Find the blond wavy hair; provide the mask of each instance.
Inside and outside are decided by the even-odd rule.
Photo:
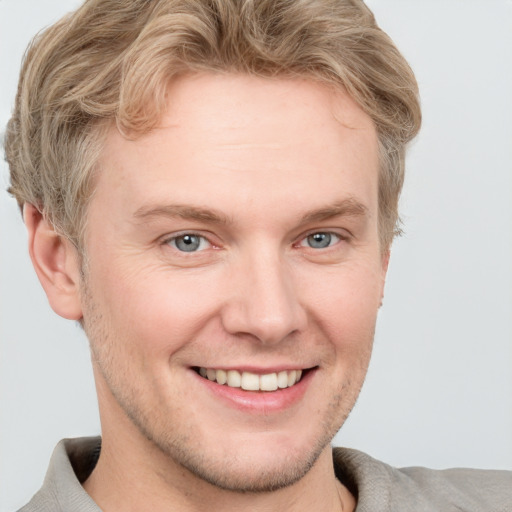
[[[419,130],[421,119],[417,85],[412,71],[389,37],[377,26],[372,12],[359,0],[87,0],[84,5],[38,35],[29,46],[22,67],[14,111],[6,129],[5,150],[11,174],[10,191],[20,204],[31,203],[39,209],[57,231],[81,247],[88,202],[94,189],[94,177],[106,129],[115,123],[122,133],[133,138],[154,128],[164,110],[169,81],[180,74],[197,71],[240,73],[265,77],[301,77],[344,88],[375,123],[379,140],[381,163],[379,179],[379,226],[382,245],[389,246],[398,228],[398,202],[404,178],[405,147]]]

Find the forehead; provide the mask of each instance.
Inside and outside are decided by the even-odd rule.
[[[321,118],[325,111],[330,113],[330,117],[347,126],[365,129],[373,125],[371,120],[343,88],[305,78],[291,78],[283,77],[267,78],[244,74],[216,73],[189,73],[173,80],[168,84],[167,93],[169,109],[161,122],[164,127],[172,119],[183,122],[187,120],[194,124],[222,111],[228,113],[234,107],[243,108],[246,122],[234,115],[214,120],[217,126],[224,121],[231,127],[233,122],[246,126],[248,122],[257,120],[270,122],[275,121],[273,114],[277,108],[280,113],[287,111],[288,116],[295,114],[298,121],[306,112],[311,123],[315,123]]]
[[[278,149],[279,145],[290,145],[308,138],[308,151],[311,145],[325,146],[336,143],[347,136],[343,129],[367,133],[372,138],[376,133],[371,119],[342,88],[336,90],[331,86],[305,79],[265,78],[236,74],[192,74],[173,81],[168,88],[168,110],[164,113],[159,127],[154,134],[163,133],[162,129],[179,129],[181,137],[193,145],[212,143],[245,150],[251,145],[257,148]]]
[[[149,133],[132,140],[125,139],[114,127],[109,133],[101,161],[96,200],[102,195],[102,190],[116,191],[116,199],[121,201],[126,210],[139,210],[145,203],[174,202],[207,206],[216,200],[225,210],[242,203],[248,205],[257,203],[263,208],[274,208],[297,197],[311,197],[312,207],[322,208],[324,202],[336,202],[356,193],[365,196],[359,200],[372,203],[377,196],[377,180],[378,164],[376,131],[372,121],[346,93],[312,81],[295,79],[266,79],[242,75],[205,74],[185,76],[173,81],[168,87],[168,107],[157,127]],[[112,201],[112,194],[107,194],[105,200]]]

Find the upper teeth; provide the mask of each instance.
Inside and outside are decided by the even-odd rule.
[[[292,386],[299,381],[302,375],[302,370],[291,370],[265,374],[257,374],[250,372],[240,372],[236,370],[228,370],[205,368],[201,367],[199,370],[200,375],[212,381],[215,381],[219,384],[251,391],[272,391],[285,388]]]

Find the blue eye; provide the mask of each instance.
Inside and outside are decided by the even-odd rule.
[[[177,249],[182,252],[195,252],[207,248],[209,244],[207,240],[204,237],[190,233],[188,233],[172,238],[168,243]]]
[[[339,236],[333,233],[325,232],[318,232],[310,235],[306,237],[301,245],[306,245],[311,248],[318,249],[323,249],[328,247],[336,243],[340,240]]]

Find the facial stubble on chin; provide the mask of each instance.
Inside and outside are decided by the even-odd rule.
[[[168,459],[171,466],[183,468],[191,475],[220,489],[236,493],[267,493],[290,486],[302,479],[311,469],[347,418],[354,405],[359,394],[363,379],[358,387],[353,390],[351,381],[346,381],[330,401],[316,441],[309,447],[303,447],[299,453],[290,454],[285,460],[276,461],[272,467],[260,468],[251,475],[244,468],[244,453],[229,453],[228,460],[212,460],[208,456],[208,446],[201,446],[193,432],[182,433],[180,429],[172,429],[168,424],[168,418],[161,417],[160,411],[145,405],[149,403],[145,398],[143,392],[135,386],[129,387],[124,384],[131,381],[127,368],[120,368],[116,362],[115,345],[110,335],[108,323],[92,297],[84,274],[82,285],[82,297],[85,311],[83,326],[89,340],[93,363],[114,399],[144,439],[148,441]],[[364,368],[365,374],[369,359],[369,354],[363,356],[360,361]],[[161,474],[164,479],[167,475]]]

